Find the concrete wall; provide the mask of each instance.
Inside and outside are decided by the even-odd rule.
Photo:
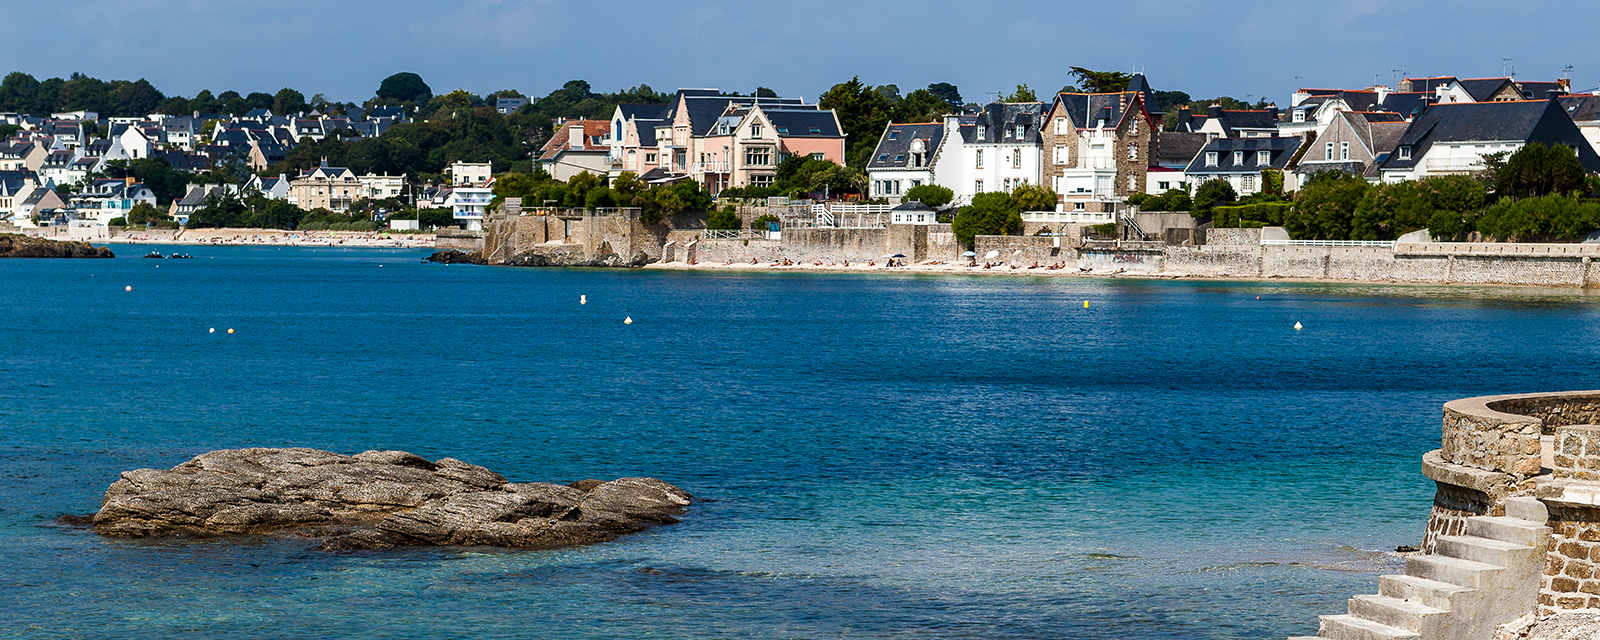
[[[1026,267],[1034,264],[1045,265],[1062,262],[1073,263],[1078,259],[1077,251],[1072,248],[1068,238],[1062,237],[1030,236],[977,236],[974,240],[976,261],[980,263],[997,263],[1009,266],[1014,265]]]
[[[434,247],[440,250],[452,249],[466,252],[481,251],[484,247],[484,234],[476,232],[454,231],[441,229],[436,234]]]

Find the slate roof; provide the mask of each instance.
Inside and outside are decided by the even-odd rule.
[[[1302,105],[1311,104],[1319,106],[1323,103],[1336,99],[1341,100],[1353,111],[1369,111],[1378,103],[1378,96],[1377,91],[1333,89],[1302,89],[1299,91],[1312,95]]]
[[[1600,95],[1569,95],[1560,97],[1558,101],[1571,119],[1575,122],[1592,122],[1600,120]]]
[[[639,141],[639,146],[644,147],[654,147],[657,143],[656,132],[655,127],[662,126],[668,124],[664,119],[638,119],[635,120]]]
[[[1600,170],[1600,159],[1557,100],[1528,101],[1454,103],[1434,105],[1413,121],[1398,142],[1397,147],[1411,146],[1410,158],[1401,160],[1399,153],[1393,154],[1383,163],[1382,168],[1399,170],[1412,169],[1423,159],[1434,144],[1443,142],[1507,141],[1534,142],[1563,145],[1575,148],[1580,160],[1588,171]]]
[[[1498,78],[1484,78],[1462,79],[1458,81],[1462,88],[1477,101],[1486,101],[1507,85],[1511,85],[1516,92],[1515,86],[1511,79],[1506,77]]]
[[[1189,121],[1179,125],[1182,130],[1199,131],[1211,118],[1216,117],[1220,119],[1224,137],[1237,137],[1239,129],[1276,130],[1278,118],[1273,112],[1264,110],[1224,110],[1213,108],[1204,115],[1190,116]]]
[[[792,138],[837,138],[843,136],[831,110],[825,110],[794,108],[771,108],[763,107],[763,112],[781,137]]]
[[[1024,144],[1035,142],[1039,139],[1040,127],[1045,116],[1045,104],[1041,102],[1019,103],[997,103],[988,104],[977,116],[970,119],[963,118],[960,127],[960,133],[965,143],[974,144],[983,144],[1009,142]],[[1018,124],[1024,127],[1023,135],[1020,139],[1015,136],[1015,128]],[[983,135],[979,135],[977,128],[980,124],[984,128]]]
[[[1082,93],[1062,93],[1057,95],[1056,102],[1060,103],[1074,126],[1080,129],[1093,128],[1101,118],[1105,118],[1107,127],[1118,127],[1125,115],[1125,110],[1135,102],[1133,98],[1136,92],[1127,92],[1090,94]]]
[[[1410,118],[1426,110],[1434,94],[1426,92],[1394,92],[1386,95],[1372,110],[1396,113],[1406,118]]]
[[[1217,138],[1209,142],[1185,169],[1188,175],[1256,173],[1264,169],[1285,169],[1303,141],[1300,137],[1271,137],[1267,138]],[[1218,163],[1214,166],[1206,166],[1206,155],[1213,152],[1218,153]],[[1269,163],[1257,164],[1258,151],[1269,151]],[[1242,161],[1236,165],[1232,157],[1235,151],[1243,152]]]
[[[1172,131],[1160,133],[1158,143],[1156,156],[1158,165],[1171,166],[1187,166],[1207,143],[1208,135],[1203,133]]]
[[[728,107],[733,104],[757,104],[767,107],[773,105],[804,106],[799,99],[739,97],[727,97],[718,95],[718,91],[713,89],[680,89],[677,97],[662,115],[663,119],[670,122],[676,119],[680,108],[687,112],[692,136],[704,136],[709,132],[719,118],[728,112]]]
[[[921,140],[925,149],[926,167],[930,167],[937,154],[944,135],[945,129],[942,123],[889,124],[869,160],[868,169],[901,169],[910,167],[912,163],[910,148],[913,140]]]
[[[1152,89],[1149,84],[1147,78],[1141,73],[1134,73],[1131,77],[1128,85],[1125,91],[1141,93],[1144,99],[1145,109],[1154,116],[1164,115],[1164,112],[1158,111],[1153,100]]]
[[[653,120],[663,119],[673,105],[667,104],[618,104],[617,107],[624,120],[640,119]]]
[[[1566,87],[1559,81],[1517,81],[1516,83],[1525,99],[1543,100],[1550,98],[1552,91],[1562,94],[1568,93]]]
[[[1447,85],[1452,82],[1458,82],[1457,78],[1453,76],[1439,76],[1441,77],[1419,78],[1407,78],[1403,81],[1410,84],[1410,92],[1426,93],[1433,94],[1438,87]]]

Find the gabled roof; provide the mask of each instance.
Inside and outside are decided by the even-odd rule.
[[[943,123],[910,123],[906,124],[889,124],[868,162],[868,169],[902,169],[912,166],[911,150],[914,141],[920,141],[926,162],[924,168],[931,167],[944,137],[945,129]]]
[[[1520,96],[1521,92],[1517,90],[1511,79],[1507,77],[1485,78],[1462,79],[1458,81],[1461,87],[1476,101],[1486,101],[1510,84],[1513,91]]]
[[[1376,91],[1335,89],[1301,89],[1300,92],[1308,94],[1312,96],[1294,108],[1301,108],[1310,105],[1314,108],[1332,100],[1340,100],[1353,111],[1369,111],[1378,103],[1378,95]]]
[[[1041,102],[1011,103],[996,102],[985,106],[980,113],[969,121],[964,118],[959,126],[964,143],[976,144],[999,143],[1009,141],[1016,143],[1032,143],[1037,141],[1045,114],[1045,104]],[[1017,138],[1015,131],[1017,126],[1023,126],[1023,135]],[[983,129],[980,136],[979,127]]]
[[[572,147],[570,138],[571,130],[576,124],[582,124],[584,135],[590,138],[604,137],[610,129],[610,122],[605,120],[569,120],[557,126],[552,136],[542,147],[538,160],[554,160],[560,152],[568,150]],[[608,151],[610,148],[586,142],[584,151]]]
[[[1269,138],[1217,138],[1209,142],[1187,167],[1186,173],[1190,175],[1255,173],[1265,169],[1285,169],[1303,141],[1300,137],[1273,137]],[[1261,150],[1268,152],[1268,164],[1258,164],[1258,154]],[[1207,166],[1206,159],[1210,153],[1217,153],[1217,165]],[[1241,152],[1240,162],[1236,163],[1233,157],[1234,152]]]
[[[1588,171],[1600,170],[1600,159],[1558,102],[1553,100],[1526,101],[1451,103],[1434,105],[1412,122],[1397,144],[1399,148],[1410,147],[1410,157],[1402,159],[1399,153],[1390,156],[1383,165],[1384,169],[1406,170],[1415,167],[1435,144],[1447,142],[1536,142],[1569,146],[1575,149],[1580,160]]]
[[[1394,92],[1385,95],[1384,99],[1372,108],[1372,110],[1390,112],[1398,114],[1405,118],[1410,118],[1426,110],[1434,96],[1432,92]]]
[[[1559,81],[1519,81],[1515,82],[1525,99],[1543,100],[1551,97],[1551,93],[1567,94],[1567,85]]]
[[[1126,112],[1136,101],[1134,96],[1143,94],[1133,91],[1124,92],[1091,94],[1083,93],[1062,93],[1057,95],[1055,102],[1061,106],[1075,128],[1084,129],[1095,127],[1101,119],[1105,119],[1105,126],[1109,128],[1117,128],[1124,118]]]
[[[1410,92],[1426,93],[1431,94],[1435,92],[1438,87],[1445,86],[1454,82],[1458,82],[1457,78],[1453,76],[1438,76],[1440,77],[1417,78],[1407,78],[1402,81],[1402,85],[1409,83]]]
[[[673,105],[667,104],[618,104],[617,108],[624,120],[641,119],[656,120],[663,119]]]

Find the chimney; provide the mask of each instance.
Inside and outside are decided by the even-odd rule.
[[[1185,105],[1179,108],[1178,123],[1180,127],[1189,124],[1192,119],[1191,111],[1189,106]]]
[[[584,127],[580,124],[569,128],[568,145],[569,149],[580,150],[585,149],[586,140],[585,139]]]
[[[1220,104],[1214,103],[1208,107],[1208,118],[1221,118],[1223,114],[1223,110]]]
[[[1279,110],[1275,103],[1268,105],[1266,110],[1271,118],[1275,121],[1279,119]]]

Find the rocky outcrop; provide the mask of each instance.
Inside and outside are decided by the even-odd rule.
[[[320,549],[338,551],[425,545],[467,545],[544,549],[603,542],[656,525],[674,523],[690,502],[690,494],[654,478],[625,478],[607,482],[587,480],[567,485],[540,483],[512,483],[496,472],[449,457],[433,461],[401,451],[369,451],[352,456],[305,448],[253,448],[208,452],[166,471],[146,469],[125,472],[108,490],[91,524],[96,533],[109,536],[136,537],[284,533],[324,539]]]
[[[429,262],[445,264],[473,264],[482,265],[487,263],[482,255],[476,251],[465,253],[458,250],[439,250],[423,260]]]
[[[0,234],[0,258],[114,258],[114,254],[106,247],[94,247],[85,242],[59,241],[16,234]]]

